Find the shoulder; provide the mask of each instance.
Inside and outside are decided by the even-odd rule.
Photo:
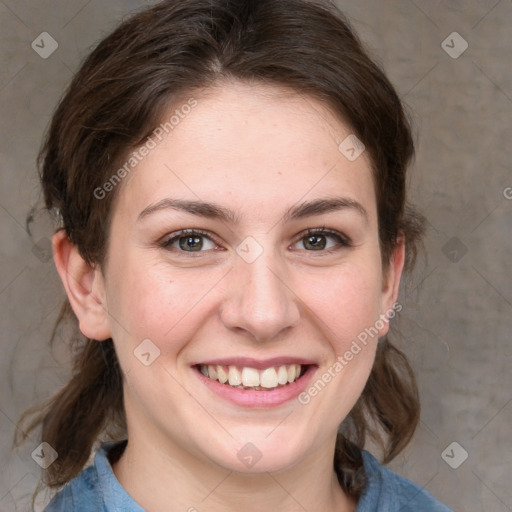
[[[405,511],[411,510],[425,512],[453,512],[452,510],[437,500],[427,491],[416,484],[395,473],[388,468],[379,464],[375,457],[364,449],[362,453],[367,481],[367,485],[355,512],[368,512],[376,510],[384,512]]]
[[[102,497],[99,489],[97,472],[95,466],[89,466],[58,492],[53,498],[43,512],[68,512],[78,510],[85,512],[90,512],[94,511],[99,512],[104,510]]]
[[[110,455],[119,454],[124,448],[127,441],[103,443],[94,458],[94,463],[83,470],[55,495],[43,512],[108,512],[120,510],[124,512],[145,512],[131,498],[122,487],[115,477],[109,459]]]

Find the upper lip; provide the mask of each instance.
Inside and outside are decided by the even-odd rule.
[[[277,367],[285,365],[297,364],[304,365],[315,365],[315,362],[309,359],[287,356],[281,356],[262,360],[245,357],[238,357],[215,359],[195,363],[191,366],[202,365],[208,365],[215,366],[217,365],[224,366],[249,367],[257,369],[264,369],[272,367]]]

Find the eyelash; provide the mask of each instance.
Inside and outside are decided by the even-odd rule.
[[[319,228],[310,228],[300,234],[292,246],[309,236],[324,236],[333,238],[337,242],[337,246],[327,249],[318,251],[303,249],[308,252],[317,253],[330,254],[343,248],[353,247],[349,238],[335,231],[329,230],[324,227]],[[162,248],[182,253],[187,253],[195,257],[207,251],[185,251],[171,247],[172,244],[181,238],[184,238],[194,236],[199,236],[207,238],[212,242],[218,245],[216,241],[212,238],[210,234],[200,229],[185,229],[176,233],[170,238],[166,239],[159,244]]]

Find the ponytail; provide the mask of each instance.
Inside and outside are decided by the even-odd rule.
[[[388,463],[401,452],[410,441],[417,427],[420,417],[420,406],[418,389],[413,371],[404,353],[396,347],[385,337],[379,341],[374,365],[361,396],[342,425],[336,441],[335,464],[341,470],[339,480],[343,489],[351,495],[358,498],[364,489],[366,479],[364,473],[363,462],[360,450],[365,447],[367,435],[381,447],[383,454],[383,462]]]
[[[35,416],[25,429],[18,427],[13,442],[16,447],[26,440],[30,432],[41,424],[41,441],[48,443],[57,453],[57,458],[44,472],[43,483],[50,488],[61,487],[75,477],[84,467],[91,454],[94,444],[104,431],[109,438],[116,438],[126,432],[126,422],[124,412],[121,371],[112,340],[100,341],[86,339],[84,346],[74,357],[72,377],[62,389],[44,404],[28,410],[21,416],[19,423],[21,426],[31,414]],[[67,300],[63,305],[49,343],[53,343],[58,325],[74,313]]]

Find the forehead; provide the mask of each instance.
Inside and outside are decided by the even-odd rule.
[[[228,203],[237,210],[258,207],[260,216],[302,200],[341,194],[365,203],[371,218],[375,212],[375,197],[369,159],[365,153],[352,162],[339,150],[339,144],[352,134],[350,128],[321,103],[311,97],[294,93],[282,88],[264,85],[251,85],[234,82],[192,93],[173,103],[162,115],[161,124],[151,136],[151,148],[135,167],[129,178],[122,183],[118,207],[124,215],[135,216],[150,203],[168,197]]]

